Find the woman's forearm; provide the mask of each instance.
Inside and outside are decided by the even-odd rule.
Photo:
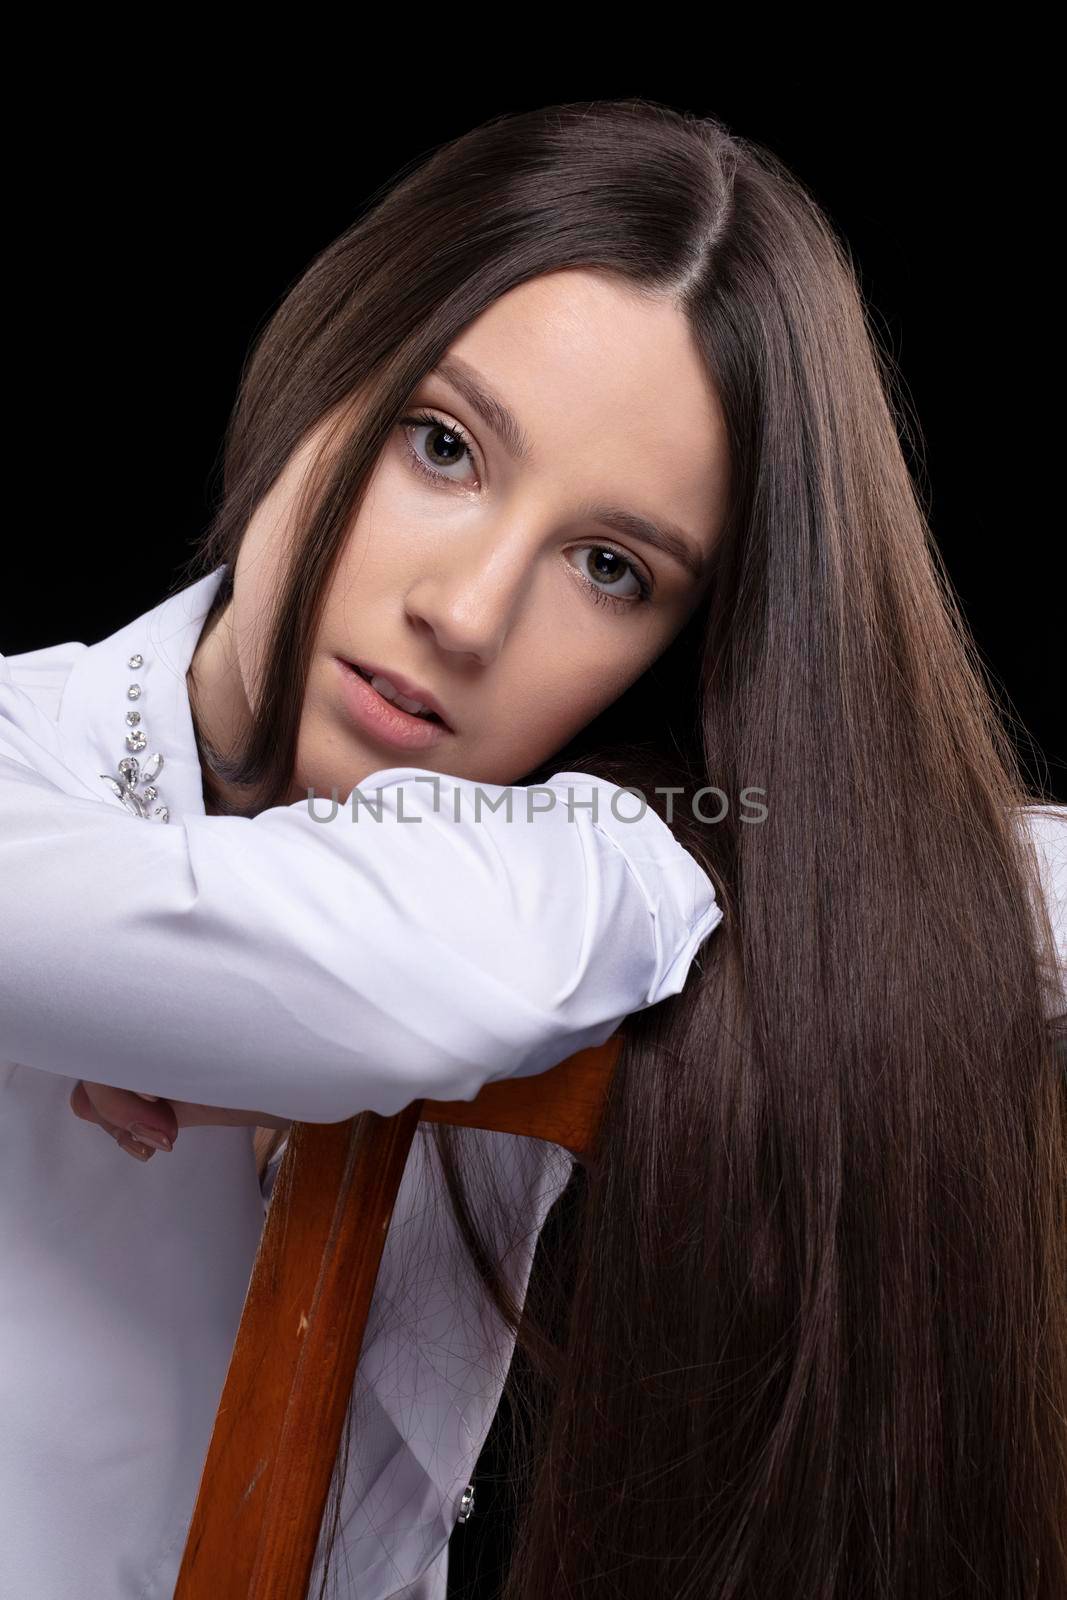
[[[178,1100],[257,1112],[257,1120],[340,1121],[367,1109],[391,1116],[418,1097],[472,1099],[487,1080],[545,1070],[578,1049],[604,1042],[628,1014],[681,987],[692,953],[721,918],[710,882],[652,811],[630,824],[607,816],[613,784],[579,775],[560,785],[559,804],[525,821],[521,787],[513,818],[484,806],[475,821],[473,790],[497,799],[504,791],[441,775],[438,796],[415,768],[393,768],[368,780],[362,793],[382,803],[380,822],[366,806],[319,823],[303,803],[270,809],[253,818],[190,816],[162,826],[135,818],[109,799],[89,798],[73,773],[67,786],[61,753],[37,738],[29,701],[6,677],[0,658],[0,1059]],[[579,807],[596,789],[601,822]],[[563,790],[577,801],[569,816]]]

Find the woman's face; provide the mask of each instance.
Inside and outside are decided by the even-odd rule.
[[[290,802],[337,788],[342,797],[382,769],[407,765],[506,786],[538,766],[624,692],[670,644],[708,590],[708,561],[726,513],[729,468],[724,417],[683,316],[668,300],[643,301],[603,273],[568,268],[525,282],[496,301],[454,341],[440,367],[418,384],[374,471],[330,586],[309,669]],[[193,666],[204,732],[225,751],[246,725],[263,661],[264,623],[277,588],[294,504],[323,432],[306,439],[252,519],[237,557],[232,601],[197,648]],[[428,735],[408,717],[394,738],[357,709],[368,693],[343,661],[391,671],[435,697],[447,725]],[[683,538],[697,570],[641,534],[641,518]],[[473,384],[496,401],[489,413],[515,419],[510,445],[471,397]],[[608,508],[627,514],[628,522],[606,519]]]

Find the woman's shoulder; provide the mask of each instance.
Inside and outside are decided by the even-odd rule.
[[[1067,806],[1054,803],[1032,803],[1020,807],[1021,820],[1033,845],[1054,939],[1065,1003],[1067,1008]]]
[[[1026,828],[1035,848],[1042,873],[1054,897],[1061,901],[1067,893],[1067,805],[1056,803],[1029,803],[1020,808],[1021,821]]]

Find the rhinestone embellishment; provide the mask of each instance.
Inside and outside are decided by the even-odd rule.
[[[461,1497],[460,1510],[457,1517],[457,1522],[463,1523],[468,1520],[474,1509],[474,1484],[468,1484]]]
[[[132,814],[141,818],[165,823],[169,822],[169,810],[165,804],[149,809],[159,796],[154,781],[164,765],[164,757],[156,751],[141,764],[134,753],[121,758],[117,765],[117,779],[108,774],[99,775],[115,795]],[[129,730],[125,736],[125,745],[129,752],[142,752],[147,744],[147,737],[141,725],[141,711],[129,709],[125,714],[125,722]],[[135,671],[144,665],[144,657],[139,651],[128,657],[127,667]],[[143,686],[131,681],[126,692],[128,700],[140,699]],[[140,794],[136,791],[141,784],[145,786]]]

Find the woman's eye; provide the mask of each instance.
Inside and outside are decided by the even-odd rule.
[[[581,548],[576,554],[581,558],[579,565],[579,578],[589,589],[596,603],[612,605],[619,608],[633,607],[649,600],[651,596],[651,585],[631,561],[609,547],[594,545]],[[592,581],[594,577],[610,585],[610,590],[601,589]],[[634,587],[626,589],[620,587],[628,578]]]
[[[444,468],[468,459],[474,461],[474,453],[466,434],[459,426],[429,412],[402,418],[399,425],[404,431],[410,460],[413,468],[428,480],[436,484],[460,481]],[[651,599],[652,584],[629,559],[610,547],[591,545],[580,549],[577,555],[586,558],[579,563],[578,576],[595,603],[625,610]],[[420,429],[428,430],[423,445],[413,443],[414,433]],[[621,589],[620,582],[629,579],[630,589]]]
[[[458,426],[432,414],[425,413],[401,419],[400,426],[404,429],[411,461],[416,470],[432,481],[459,481],[457,477],[444,469],[468,459],[473,463],[474,454],[465,434]],[[414,431],[420,429],[428,430],[424,443],[420,446],[412,442]]]

